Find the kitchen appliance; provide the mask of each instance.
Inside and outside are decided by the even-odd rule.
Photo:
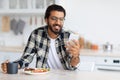
[[[97,69],[100,70],[105,70],[116,71],[120,71],[120,58],[106,57],[107,58],[102,57],[104,58],[98,58],[96,64]]]

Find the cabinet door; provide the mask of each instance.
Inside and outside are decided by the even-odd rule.
[[[93,56],[80,56],[80,62],[78,68],[79,71],[93,71],[95,67],[96,58]]]

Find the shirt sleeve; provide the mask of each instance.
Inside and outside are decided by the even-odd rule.
[[[72,55],[67,55],[67,65],[66,63],[68,70],[76,70],[78,68],[79,64],[78,62],[78,65],[74,66],[71,66],[70,62],[72,58]]]
[[[31,63],[34,57],[36,50],[35,45],[36,41],[35,36],[36,36],[34,32],[32,32],[28,40],[28,42],[25,49],[24,50],[23,54],[21,58],[13,62],[17,62],[20,66],[20,68],[23,68],[28,67],[29,63]]]

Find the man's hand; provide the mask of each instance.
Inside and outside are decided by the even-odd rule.
[[[80,45],[78,40],[72,40],[68,42],[66,48],[67,50],[72,56],[77,57],[79,55],[80,49]]]
[[[78,40],[73,40],[69,41],[66,47],[67,51],[72,55],[71,64],[72,66],[76,66],[79,62],[80,61],[79,56],[80,49],[80,45]]]
[[[10,61],[7,60],[1,64],[1,68],[4,73],[7,73],[7,63]]]
[[[9,60],[7,60],[1,64],[1,68],[3,72],[3,73],[7,73],[7,65],[9,62]],[[20,66],[18,63],[18,68],[19,70]]]

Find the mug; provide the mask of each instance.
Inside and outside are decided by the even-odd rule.
[[[7,62],[7,73],[10,74],[17,74],[18,72],[18,63],[13,62],[9,62],[8,64]]]

